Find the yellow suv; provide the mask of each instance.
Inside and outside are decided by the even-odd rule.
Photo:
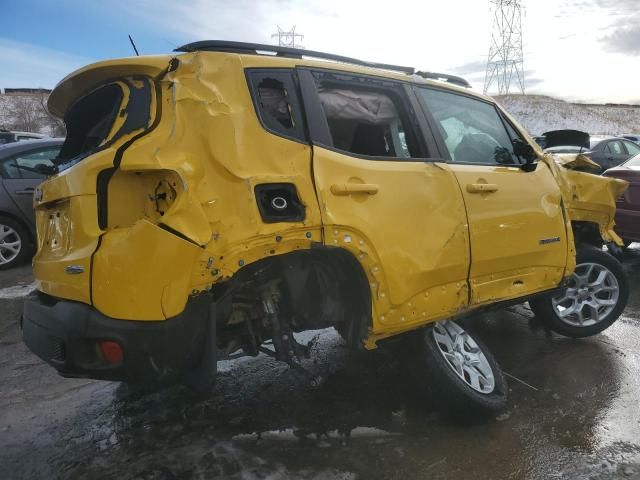
[[[550,329],[575,337],[595,334],[613,323],[627,303],[628,283],[618,261],[595,246],[622,244],[613,230],[616,197],[625,189],[625,182],[569,170],[543,152],[504,110],[491,99],[471,92],[463,79],[310,51],[235,42],[205,41],[182,46],[176,55],[125,58],[86,66],[63,79],[49,97],[49,111],[65,119],[68,135],[56,163],[58,172],[35,190],[38,248],[33,264],[38,291],[25,302],[22,331],[27,346],[65,376],[131,381],[185,378],[204,385],[214,378],[216,361],[240,354],[268,353],[296,367],[309,348],[296,342],[294,332],[334,326],[352,347],[372,349],[383,339],[413,331],[424,354],[415,357],[430,373],[424,381],[440,383],[447,402],[493,409],[504,406],[507,390],[503,376],[489,352],[454,321],[477,309],[527,301]]]

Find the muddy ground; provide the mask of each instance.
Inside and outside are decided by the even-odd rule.
[[[198,395],[177,385],[153,391],[134,390],[122,384],[61,378],[23,346],[18,322],[24,294],[32,280],[28,267],[0,273],[0,479],[88,478],[141,479],[223,478],[228,479],[357,479],[640,478],[640,247],[627,252],[624,265],[632,280],[632,299],[622,318],[603,334],[588,339],[572,340],[530,329],[531,313],[524,305],[476,317],[469,322],[475,333],[486,342],[509,377],[510,394],[509,407],[502,415],[483,420],[458,422],[439,414],[419,392],[392,349],[354,358],[333,330],[321,331],[314,358],[304,365],[323,381],[314,387],[308,379],[265,356],[221,363],[217,387],[210,395]]]

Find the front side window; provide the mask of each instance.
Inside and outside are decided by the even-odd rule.
[[[457,94],[429,88],[418,88],[419,96],[435,120],[436,126],[443,138],[452,162],[457,163],[490,165],[494,164],[509,165],[518,164],[514,155],[512,141],[503,121],[494,106],[483,101]]]
[[[388,157],[397,159],[424,158],[404,96],[400,86],[381,86],[373,80],[363,78],[352,79],[343,75],[337,76],[330,74],[317,73],[315,76],[318,95],[327,124],[332,142],[331,147],[352,154],[373,157]]]
[[[61,147],[56,147],[50,149],[16,155],[3,162],[1,166],[2,172],[2,177],[10,179],[39,179],[43,178],[53,170],[53,161],[58,155]]]

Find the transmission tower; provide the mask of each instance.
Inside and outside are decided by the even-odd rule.
[[[484,91],[486,95],[492,87],[497,84],[498,95],[509,94],[512,86],[516,88],[523,94],[525,93],[525,83],[522,32],[522,12],[524,8],[521,0],[490,0],[493,21],[490,47],[485,78]]]
[[[304,36],[295,32],[296,26],[294,25],[289,31],[285,31],[279,26],[277,26],[278,32],[271,35],[271,39],[278,38],[278,46],[288,47],[295,48],[305,48],[299,43],[303,40]]]

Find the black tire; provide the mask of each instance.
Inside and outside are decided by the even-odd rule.
[[[493,375],[494,385],[490,392],[484,393],[476,390],[458,374],[452,365],[446,358],[434,335],[437,328],[449,324],[453,324],[463,330],[459,325],[451,321],[447,321],[431,326],[416,333],[415,338],[418,356],[422,368],[417,371],[416,381],[421,390],[440,408],[455,415],[466,417],[490,414],[504,409],[507,403],[507,384],[501,369],[492,355],[484,344],[476,338],[469,336],[484,356]]]
[[[0,242],[10,241],[14,243],[16,239],[20,242],[20,248],[17,254],[11,260],[7,261],[4,260],[4,256],[7,255],[8,250],[2,248],[2,244],[0,244],[0,270],[5,270],[13,267],[22,264],[29,255],[31,248],[29,235],[25,227],[19,222],[4,216],[0,216],[0,236],[4,226],[7,227],[13,232],[8,236],[3,239],[0,239]]]
[[[622,313],[627,304],[629,296],[629,283],[628,278],[619,261],[610,254],[590,246],[582,246],[577,249],[576,262],[578,266],[586,264],[596,264],[605,268],[616,278],[618,294],[614,307],[602,318],[592,324],[582,325],[574,325],[562,319],[553,304],[553,295],[547,295],[530,300],[529,304],[534,314],[546,328],[562,335],[573,338],[581,338],[590,336],[600,333],[614,323]],[[575,282],[575,274],[572,281]]]

